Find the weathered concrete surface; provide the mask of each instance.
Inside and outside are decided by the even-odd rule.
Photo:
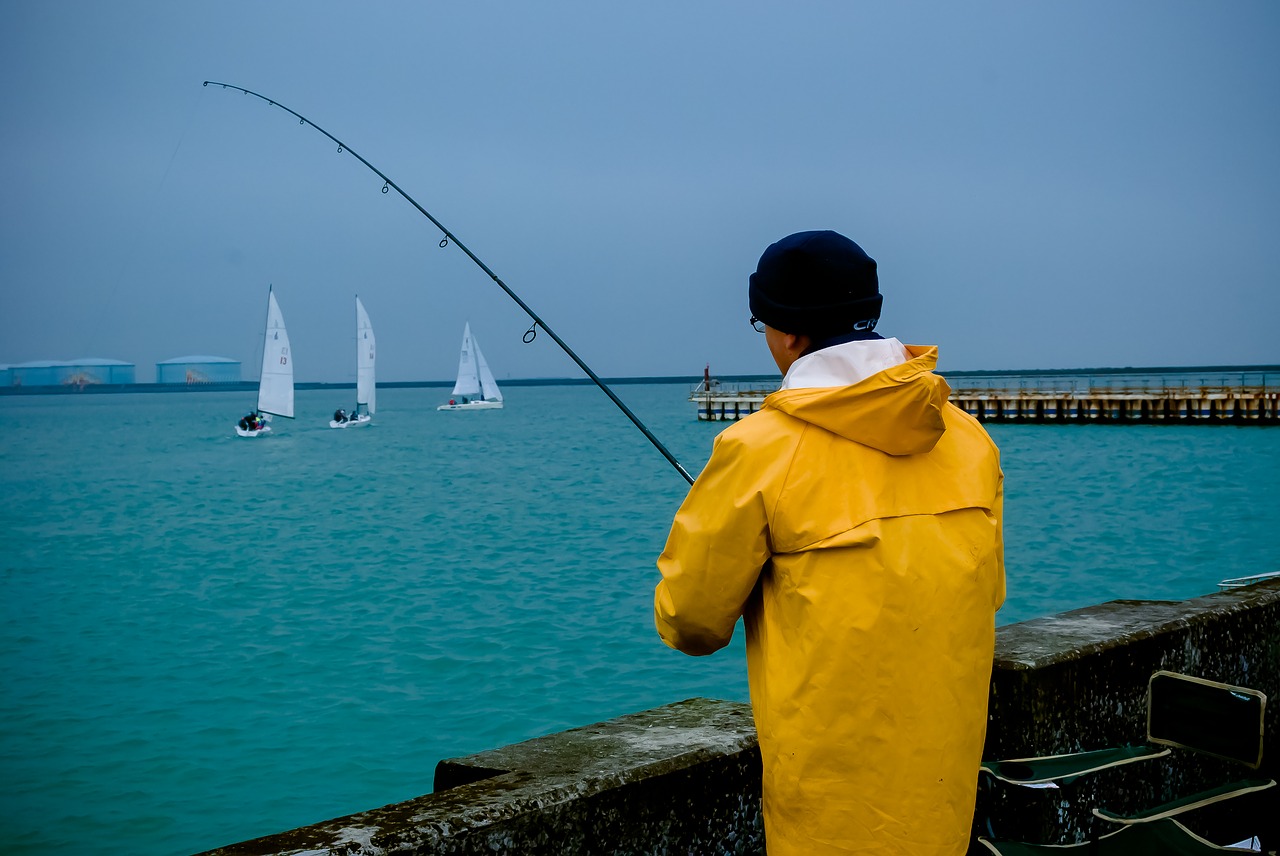
[[[215,850],[208,855],[353,856],[357,854],[552,854],[693,853],[763,854],[763,834],[759,810],[760,762],[749,705],[733,702],[694,699],[466,757],[439,762],[434,793],[410,801]]]
[[[1146,686],[1152,673],[1162,669],[1261,690],[1269,697],[1264,730],[1268,775],[1276,776],[1277,704],[1280,700],[1280,580],[1178,602],[1116,601],[1000,628],[993,673],[985,758],[1014,758],[1064,753],[1146,741]],[[1088,808],[1101,803],[1123,811],[1158,804],[1218,782],[1247,777],[1248,769],[1180,750],[1168,761],[1134,765],[1078,782],[1069,806],[1058,791],[1010,793],[997,807],[1005,835],[1035,841],[1052,840],[1056,830],[1064,830],[1067,840],[1082,840],[1092,820]],[[1237,811],[1201,812],[1187,824],[1217,841],[1229,839],[1245,813],[1258,811],[1246,804]]]

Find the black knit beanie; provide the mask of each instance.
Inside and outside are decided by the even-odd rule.
[[[881,315],[882,296],[878,292],[877,264],[853,241],[837,232],[826,230],[799,232],[788,236],[769,246],[761,256],[756,272],[749,278],[749,303],[752,314],[769,326],[786,333],[823,337],[858,331],[870,333]]]

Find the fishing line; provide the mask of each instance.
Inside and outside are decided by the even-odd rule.
[[[534,322],[521,339],[527,344],[535,339],[540,326],[556,343],[618,407],[692,486],[694,479],[668,450],[578,355],[509,287],[447,228],[392,180],[346,144],[310,120],[279,102],[247,89],[230,84],[207,80],[202,84],[206,87],[211,84],[253,96],[298,118],[301,125],[309,125],[336,144],[338,154],[348,152],[384,181],[382,188],[384,195],[392,188],[436,226],[444,235],[439,244],[442,249],[451,243],[459,248],[505,292]]]

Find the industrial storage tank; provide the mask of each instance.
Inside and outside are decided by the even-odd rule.
[[[8,386],[52,386],[65,385],[82,387],[90,385],[122,385],[135,383],[135,364],[116,360],[91,358],[63,361],[36,361],[8,366]]]
[[[241,361],[217,356],[194,355],[170,359],[156,364],[156,384],[202,384],[239,383],[241,379]]]

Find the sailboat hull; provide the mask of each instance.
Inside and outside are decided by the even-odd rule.
[[[457,404],[445,404],[437,407],[437,411],[463,411],[476,410],[503,409],[503,401],[488,401],[480,400]]]
[[[342,429],[360,427],[368,424],[372,421],[372,417],[366,414],[361,414],[340,422],[332,420],[329,423],[329,427],[335,429]]]
[[[251,438],[267,434],[271,432],[271,427],[265,424],[262,428],[254,430],[246,430],[241,428],[237,425],[235,429],[238,436]]]

